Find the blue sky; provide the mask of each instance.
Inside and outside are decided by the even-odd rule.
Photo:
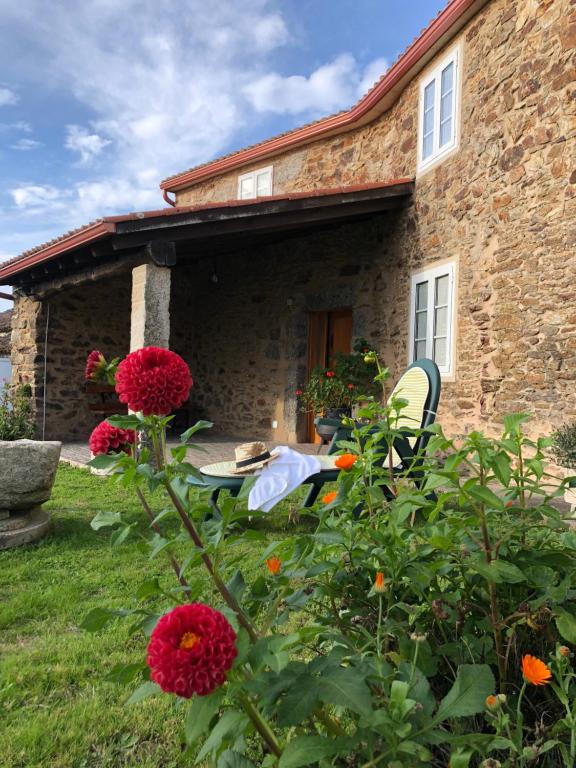
[[[164,206],[157,183],[164,177],[279,132],[352,105],[445,4],[445,0],[261,0],[57,0],[0,0],[0,261],[102,215]]]

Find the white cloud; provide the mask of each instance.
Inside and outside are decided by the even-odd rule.
[[[50,185],[42,185],[29,184],[25,185],[21,185],[9,191],[17,208],[44,208],[48,205],[54,203],[60,199],[62,195],[60,191],[55,187]]]
[[[17,94],[9,88],[0,87],[0,106],[10,106],[15,104],[19,101]]]
[[[89,133],[88,129],[77,125],[68,125],[66,128],[67,137],[66,135],[65,147],[74,152],[78,152],[80,156],[80,163],[87,164],[102,152],[103,149],[111,143],[110,139],[105,139],[95,133]]]
[[[10,131],[21,132],[29,134],[32,133],[32,127],[29,122],[23,121],[17,121],[10,123],[0,123],[0,132],[6,132]]]
[[[341,54],[332,61],[317,68],[307,77],[301,75],[283,76],[276,73],[267,74],[248,84],[244,90],[253,107],[259,112],[288,113],[292,114],[336,111],[352,105],[360,96],[364,94],[386,68],[385,59],[377,59],[370,63],[362,72],[355,58],[349,54]]]
[[[33,139],[27,138],[19,138],[15,143],[11,145],[11,148],[16,150],[23,151],[28,151],[32,150],[37,149],[43,146],[42,142]]]
[[[278,49],[293,42],[278,0],[181,0],[166,4],[151,0],[93,0],[87,4],[68,0],[48,4],[43,0],[27,0],[23,3],[3,3],[1,28],[29,52],[22,65],[28,87],[44,94],[64,95],[77,101],[78,115],[66,111],[65,147],[76,155],[55,166],[56,153],[48,156],[55,176],[19,179],[4,190],[12,205],[0,210],[3,249],[26,248],[99,216],[164,206],[158,183],[164,177],[203,162],[229,149],[239,131],[268,113],[293,113],[307,119],[351,105],[380,66],[373,62],[365,69],[349,54],[342,54],[307,74],[290,77],[273,71],[272,61]],[[12,142],[20,149],[32,148],[31,126],[24,122],[3,124],[28,135]]]
[[[358,87],[358,96],[360,97],[367,93],[388,69],[389,67],[388,61],[384,58],[378,58],[370,62],[364,71]]]

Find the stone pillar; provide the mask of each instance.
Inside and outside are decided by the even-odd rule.
[[[147,346],[169,347],[170,339],[170,298],[171,272],[170,268],[158,266],[152,263],[147,263],[136,267],[132,271],[132,298],[130,348],[131,351]]]
[[[27,384],[31,386],[35,415],[37,437],[43,440],[44,386],[45,344],[47,315],[45,303],[35,298],[24,296],[15,292],[15,299],[12,318],[11,353],[12,375],[12,385]]]

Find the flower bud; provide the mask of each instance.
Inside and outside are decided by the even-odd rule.
[[[571,653],[570,649],[566,646],[560,646],[558,650],[559,654],[564,657],[570,657]]]
[[[499,709],[500,703],[497,695],[490,695],[486,697],[485,703],[487,708],[492,711]]]
[[[481,768],[501,768],[501,763],[499,760],[492,758],[486,758],[481,764]]]
[[[500,704],[503,705],[507,702],[507,697],[505,694],[501,693],[499,693],[498,695],[497,693],[497,698]]]
[[[427,635],[422,633],[413,632],[412,634],[411,632],[410,638],[413,642],[420,643],[424,642],[427,638]]]
[[[368,351],[364,356],[364,361],[366,364],[370,364],[376,362],[377,357],[375,352],[373,351]]]
[[[383,572],[377,571],[373,587],[375,594],[382,594],[385,590],[385,580]]]

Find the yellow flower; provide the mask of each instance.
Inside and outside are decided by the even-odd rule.
[[[548,666],[541,660],[531,655],[524,655],[522,658],[522,671],[524,679],[529,683],[538,686],[545,685],[550,682],[552,674]]]

